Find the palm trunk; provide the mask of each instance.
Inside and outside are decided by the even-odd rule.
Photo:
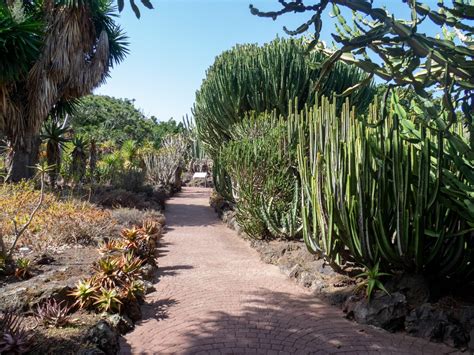
[[[25,134],[22,139],[15,139],[15,137],[9,137],[9,150],[10,150],[7,161],[7,181],[12,182],[18,182],[23,179],[27,180],[34,176],[34,166],[38,163],[39,150],[41,141],[38,135],[34,134]]]

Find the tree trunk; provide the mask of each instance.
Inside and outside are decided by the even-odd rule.
[[[12,182],[18,182],[23,179],[29,179],[33,177],[35,172],[34,167],[38,163],[39,150],[41,141],[38,135],[28,134],[23,137],[22,142],[14,143],[15,139],[9,139],[9,144],[10,152],[7,161],[7,181]]]

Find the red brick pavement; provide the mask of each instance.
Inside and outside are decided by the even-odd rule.
[[[121,354],[336,354],[440,354],[454,352],[451,348],[400,334],[393,334],[366,326],[362,326],[344,319],[341,311],[323,303],[280,273],[277,267],[261,262],[256,252],[243,240],[221,223],[208,205],[209,189],[185,188],[183,192],[168,202],[166,213],[168,228],[160,250],[159,266],[161,275],[155,292],[147,296],[148,301],[143,310],[144,319],[138,323],[134,331],[126,335],[121,341]]]

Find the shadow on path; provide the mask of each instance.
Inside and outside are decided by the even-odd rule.
[[[423,348],[416,343],[416,339],[399,337],[395,339],[392,335],[385,332],[383,337],[378,337],[380,331],[375,332],[362,326],[348,322],[342,318],[335,318],[333,309],[327,307],[311,296],[297,296],[282,292],[263,289],[251,294],[245,305],[239,313],[219,311],[209,313],[209,318],[198,327],[188,332],[185,337],[187,350],[183,353],[187,354],[206,353],[220,350],[226,353],[253,353],[264,354],[270,352],[291,354],[340,353],[355,354],[359,351],[366,354],[373,352],[391,353],[392,351],[407,354],[422,352]]]

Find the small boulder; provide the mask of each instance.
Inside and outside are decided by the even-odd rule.
[[[312,287],[313,283],[315,282],[317,278],[315,274],[307,271],[303,271],[298,277],[298,283],[302,286],[307,288]]]
[[[124,313],[134,322],[136,322],[142,319],[142,314],[140,306],[138,302],[134,302],[130,301],[131,302],[127,302],[124,306]]]
[[[146,295],[155,291],[156,290],[154,286],[151,282],[144,280],[143,282],[144,290],[144,294]]]
[[[474,353],[474,330],[473,328],[470,332],[470,340],[468,344],[468,349],[472,352],[470,353]]]
[[[365,298],[359,299],[356,297],[349,297],[346,303],[345,308],[348,318],[353,318],[359,323],[373,325],[391,331],[395,331],[403,328],[404,323],[407,312],[407,306],[406,297],[402,294],[398,292],[389,295],[379,291],[369,300]]]
[[[124,315],[116,314],[112,314],[114,315],[109,316],[107,320],[109,324],[117,330],[122,335],[127,333],[134,329],[134,325],[132,321],[128,316]]]
[[[408,333],[415,336],[429,339],[433,341],[443,342],[449,345],[456,347],[465,345],[468,341],[468,336],[458,321],[451,319],[442,309],[438,309],[429,303],[425,303],[410,312],[405,321],[405,328]]]
[[[153,265],[149,263],[147,263],[140,268],[140,272],[144,280],[151,281],[155,278],[157,270],[158,270],[157,266]]]
[[[387,282],[386,287],[390,292],[399,292],[403,293],[406,297],[408,305],[410,309],[417,307],[429,301],[430,295],[430,289],[429,284],[427,280],[424,276],[420,275],[415,275],[405,274],[400,276],[393,278]]]
[[[104,352],[105,354],[109,355],[113,355],[117,354],[120,349],[119,338],[119,333],[110,325],[104,320],[100,320],[95,326],[91,327],[87,333],[86,340],[97,346],[97,348]]]

